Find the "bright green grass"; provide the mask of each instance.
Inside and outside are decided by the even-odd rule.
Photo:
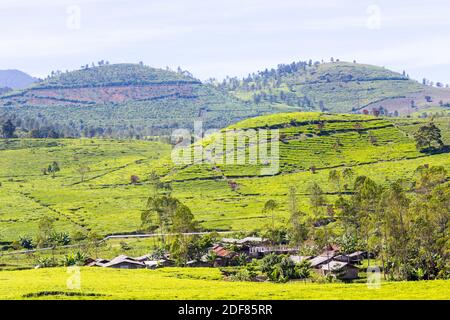
[[[64,267],[54,269],[41,269],[21,271],[6,271],[0,272],[0,299],[33,299],[40,293],[42,299],[176,299],[180,300],[211,299],[218,299],[222,300],[231,299],[450,299],[449,282],[444,280],[412,282],[387,282],[382,284],[380,289],[370,289],[364,284],[320,284],[297,282],[293,282],[285,284],[240,282],[230,282],[221,280],[220,270],[207,268],[168,268],[156,270],[123,270],[96,268],[81,268],[81,289],[68,290],[67,282],[70,275]],[[66,295],[75,293],[80,295],[71,297]],[[46,293],[56,292],[56,294],[42,295]]]

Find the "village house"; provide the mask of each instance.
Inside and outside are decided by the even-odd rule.
[[[346,262],[335,261],[333,260],[334,261],[330,261],[327,263],[322,265],[320,268],[321,273],[325,276],[331,273],[335,275],[336,275],[337,278],[344,280],[350,280],[357,279],[358,277],[359,268],[353,265]]]
[[[85,263],[85,266],[93,267],[94,266],[103,267],[104,264],[109,262],[109,260],[99,258],[95,259],[93,259],[89,258]]]
[[[245,237],[245,238],[238,240],[238,242],[236,243],[243,245],[249,245],[260,244],[267,243],[267,240],[264,239],[260,237]]]
[[[331,261],[333,257],[330,256],[330,257],[320,255],[318,256],[313,258],[309,260],[312,268],[320,268],[322,265]]]
[[[145,268],[146,266],[144,262],[138,261],[133,258],[123,255],[121,255],[117,257],[108,262],[103,264],[102,267],[118,268],[123,269],[132,269]]]
[[[215,245],[212,249],[211,251],[217,256],[216,260],[214,262],[214,266],[225,266],[229,265],[232,259],[235,255],[235,253],[226,249],[223,247],[219,245]]]
[[[366,252],[362,251],[358,251],[348,254],[342,254],[335,257],[334,256],[334,260],[344,262],[356,264],[359,263],[367,257],[367,256]]]
[[[166,267],[172,265],[171,261],[164,259],[160,259],[158,260],[149,260],[143,261],[143,262],[148,269],[155,269],[161,267]]]

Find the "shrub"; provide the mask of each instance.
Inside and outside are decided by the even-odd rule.
[[[53,259],[49,257],[41,257],[37,259],[37,265],[42,268],[52,267],[56,267],[57,265],[56,261]]]
[[[31,237],[27,236],[21,236],[19,240],[19,242],[21,246],[22,247],[29,250],[33,249],[35,247],[33,243],[33,239]]]

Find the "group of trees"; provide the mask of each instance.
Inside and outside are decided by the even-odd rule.
[[[286,282],[292,279],[308,279],[311,274],[311,268],[310,263],[306,260],[301,261],[300,263],[296,263],[292,260],[287,255],[283,255],[269,254],[264,257],[260,262],[260,269],[262,273],[266,275],[269,280],[276,282]]]
[[[41,217],[38,222],[38,230],[36,238],[33,239],[30,235],[23,235],[19,237],[19,240],[13,243],[13,247],[26,249],[30,250],[36,248],[54,248],[58,246],[62,246],[70,244],[72,240],[69,234],[65,232],[60,232],[56,231],[54,224],[55,220],[47,216]]]
[[[424,78],[423,77],[422,84],[424,85],[431,86],[435,86],[439,88],[444,88],[442,87],[448,88],[449,86],[449,84],[445,84],[441,82],[436,82],[436,83],[428,79]]]
[[[171,128],[161,129],[150,127],[130,125],[112,126],[105,127],[89,125],[82,120],[78,121],[70,121],[66,124],[57,124],[48,120],[45,116],[41,115],[32,118],[30,117],[21,118],[13,114],[4,114],[0,116],[0,137],[9,139],[18,137],[31,138],[49,138],[53,139],[64,138],[77,138],[81,137],[92,138],[114,138],[141,139],[148,136],[155,136],[164,133],[170,134]]]
[[[172,257],[178,265],[183,265],[188,261],[196,258],[200,259],[202,255],[207,253],[207,250],[213,243],[202,237],[191,234],[197,230],[197,226],[194,220],[194,216],[189,208],[176,198],[172,196],[172,190],[169,183],[162,182],[156,173],[151,173],[149,179],[149,183],[151,187],[151,193],[147,200],[146,208],[141,214],[141,228],[147,231],[153,231],[157,230],[161,235],[162,248],[170,252]]]
[[[309,214],[298,209],[295,187],[291,187],[288,194],[288,204],[290,215],[289,224],[267,234],[274,237],[273,242],[280,241],[279,234],[284,233],[285,241],[289,241],[289,245],[301,247],[306,255],[315,250],[319,251],[333,243],[339,244],[343,253],[350,253],[356,250],[366,250],[369,257],[374,257],[379,260],[386,277],[393,280],[406,280],[450,278],[450,270],[448,235],[450,212],[450,184],[447,180],[448,173],[444,167],[423,165],[417,168],[412,182],[401,180],[391,182],[386,185],[379,184],[367,176],[358,176],[353,180],[353,171],[348,168],[341,171],[331,170],[329,176],[329,183],[335,187],[339,197],[333,202],[329,201],[319,184],[313,183],[309,190]],[[271,224],[268,229],[276,228]],[[314,248],[310,247],[310,243],[314,243]],[[354,181],[351,187],[349,181]]]
[[[34,237],[27,235],[21,235],[18,240],[12,243],[13,249],[21,249],[32,250],[38,248],[50,248],[51,256],[43,255],[36,255],[36,262],[41,267],[48,267],[78,265],[83,266],[89,257],[92,256],[99,257],[99,249],[104,245],[102,237],[96,233],[91,231],[77,231],[71,235],[64,231],[58,231],[55,225],[56,219],[48,216],[43,216],[38,221],[37,235]],[[75,252],[65,254],[62,258],[57,258],[57,249],[63,246],[75,244],[79,245]]]
[[[286,91],[280,91],[276,94],[269,90],[269,92],[267,93],[263,91],[259,92],[253,94],[253,101],[257,104],[264,102],[273,103],[283,103],[287,105],[292,106],[298,107],[304,109],[312,109],[313,105],[312,101],[305,95],[300,97],[296,94],[292,92]],[[322,101],[321,103],[322,111],[326,109]]]
[[[238,90],[249,91],[258,91],[268,89],[280,88],[283,83],[282,78],[300,72],[306,72],[310,68],[315,68],[325,61],[314,61],[310,58],[309,60],[293,62],[289,64],[279,64],[277,68],[265,69],[265,70],[250,74],[246,77],[240,79],[236,77],[227,77],[219,83],[216,79],[209,79],[208,82],[225,91],[234,91]],[[330,62],[338,62],[341,60],[331,57]],[[356,61],[352,62],[356,64]]]
[[[20,118],[15,115],[3,114],[0,115],[1,133],[1,138],[14,138],[20,136],[20,137],[39,138],[60,138],[64,137],[63,126],[57,126],[52,124],[48,121],[42,116],[35,118]]]
[[[16,127],[10,119],[8,119],[1,124],[1,131],[0,133],[2,138],[11,139],[9,138],[14,138],[15,136]]]

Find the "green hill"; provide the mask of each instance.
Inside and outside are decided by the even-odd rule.
[[[40,217],[49,216],[57,219],[56,228],[73,234],[77,231],[92,230],[104,235],[113,233],[134,232],[140,228],[140,216],[150,191],[147,179],[151,172],[156,172],[163,181],[171,182],[174,196],[190,207],[200,225],[208,230],[254,230],[260,228],[270,220],[262,210],[266,200],[275,199],[280,205],[276,212],[277,224],[285,223],[288,216],[287,194],[290,186],[296,187],[299,207],[309,213],[309,186],[314,181],[322,186],[328,203],[333,203],[337,196],[337,187],[328,180],[329,171],[336,169],[340,172],[349,167],[354,175],[341,183],[347,192],[352,192],[353,180],[359,175],[367,175],[383,186],[402,177],[407,181],[413,179],[416,168],[421,165],[442,165],[450,172],[450,158],[448,153],[430,154],[417,152],[411,134],[427,120],[415,119],[392,120],[360,115],[343,115],[311,112],[270,115],[242,121],[226,129],[275,128],[279,129],[280,171],[273,176],[260,174],[265,164],[249,165],[215,165],[206,162],[187,165],[173,165],[170,155],[170,146],[164,143],[129,140],[83,139],[26,139],[0,140],[0,241],[11,242],[24,235],[35,235]],[[437,123],[442,130],[445,143],[450,144],[448,118],[441,118]],[[54,177],[41,171],[56,160],[62,170]],[[210,145],[213,135],[201,142],[206,146]],[[131,175],[139,177],[139,183],[131,183]]]
[[[195,119],[202,119],[207,128],[220,128],[242,119],[274,111],[273,107],[257,107],[250,103],[243,102],[210,86],[205,85],[186,72],[176,72],[152,68],[139,64],[116,64],[92,67],[70,72],[57,73],[25,90],[10,92],[0,98],[0,111],[23,119],[22,123],[27,123],[32,119],[44,126],[49,123],[68,136],[105,136],[118,136],[122,137],[163,134],[170,133],[173,128],[191,128]]]
[[[282,64],[275,69],[261,71],[250,75],[244,79],[230,78],[216,85],[223,90],[228,92],[245,101],[253,101],[260,105],[273,104],[281,106],[286,106],[296,107],[300,110],[306,111],[310,110],[338,112],[361,112],[366,109],[371,113],[373,109],[383,107],[385,113],[391,113],[408,114],[423,109],[450,102],[450,89],[426,86],[408,78],[407,74],[400,74],[381,67],[371,65],[343,62],[323,63],[301,62]]]

